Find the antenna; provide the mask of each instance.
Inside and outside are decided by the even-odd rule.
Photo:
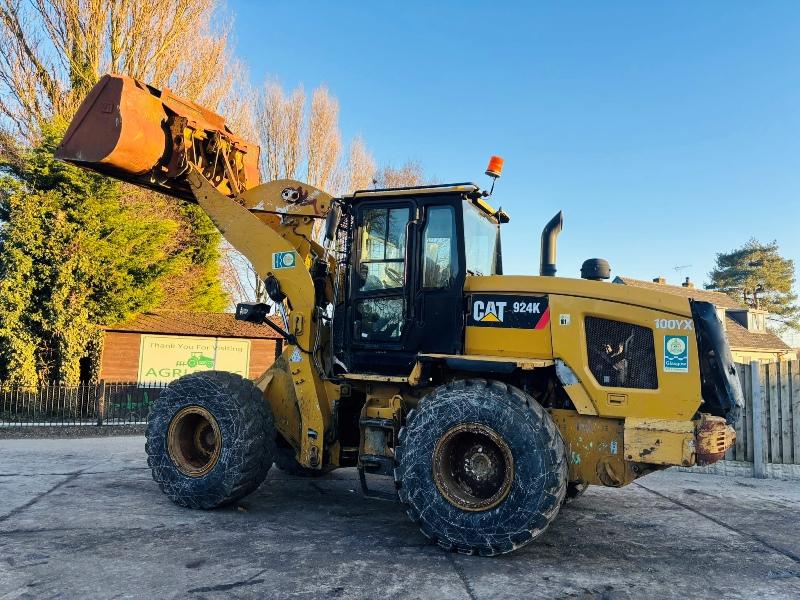
[[[673,267],[673,269],[676,273],[679,277],[682,273],[682,272],[689,268],[690,268],[694,265],[689,264],[687,265],[681,265]]]

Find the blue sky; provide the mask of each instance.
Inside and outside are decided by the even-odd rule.
[[[646,279],[661,275],[674,282],[685,275],[704,283],[716,252],[732,249],[752,238],[778,242],[784,255],[800,260],[800,2],[363,2],[264,2],[231,0],[228,5],[235,18],[236,46],[256,82],[272,76],[289,88],[301,83],[308,90],[324,82],[339,99],[344,137],[361,134],[380,164],[419,160],[437,181],[472,181],[489,186],[483,173],[489,154],[502,154],[507,164],[492,199],[513,217],[504,230],[504,261],[508,273],[535,273],[538,267],[538,238],[542,227],[557,210],[564,210],[566,224],[559,243],[559,275],[576,276],[585,257],[608,258],[613,272]]]

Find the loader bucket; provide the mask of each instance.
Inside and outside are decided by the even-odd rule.
[[[58,158],[104,174],[186,200],[194,199],[185,177],[190,165],[194,166],[223,193],[233,196],[259,184],[259,147],[235,135],[227,128],[224,118],[194,103],[174,95],[168,90],[159,90],[129,77],[109,74],[102,77],[80,106],[55,154]]]

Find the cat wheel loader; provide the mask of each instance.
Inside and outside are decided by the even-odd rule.
[[[226,372],[204,371],[184,376],[167,387],[150,413],[146,448],[153,478],[175,503],[205,510],[234,502],[259,487],[272,464],[308,477],[341,467],[357,467],[365,494],[373,477],[393,477],[397,494],[424,534],[444,548],[468,554],[497,555],[522,547],[542,534],[566,500],[592,485],[619,487],[667,465],[703,465],[718,461],[735,440],[732,425],[742,404],[742,391],[714,305],[659,292],[611,284],[607,262],[596,258],[584,262],[580,278],[556,277],[556,238],[563,224],[560,212],[546,226],[541,237],[540,276],[503,275],[500,229],[510,218],[489,204],[489,194],[470,183],[358,191],[338,198],[297,180],[259,182],[259,147],[232,133],[223,118],[200,106],[127,77],[105,75],[80,108],[56,154],[63,160],[199,205],[236,249],[249,259],[264,282],[270,304],[239,304],[236,317],[274,328],[285,340],[285,351],[255,382]],[[486,174],[499,177],[499,160],[494,159]]]

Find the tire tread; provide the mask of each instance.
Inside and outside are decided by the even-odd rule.
[[[406,506],[408,515],[420,528],[423,534],[445,550],[468,554],[479,554],[485,556],[494,556],[507,553],[528,544],[542,534],[558,513],[566,493],[567,483],[567,463],[564,441],[550,414],[533,398],[517,387],[501,382],[481,379],[460,379],[438,387],[422,399],[417,407],[408,413],[405,425],[399,432],[399,444],[396,453],[395,483],[400,499]],[[524,530],[508,535],[506,540],[496,540],[490,544],[464,544],[451,541],[443,532],[437,532],[432,524],[424,516],[424,507],[417,505],[403,483],[404,472],[401,464],[404,454],[404,448],[409,442],[409,433],[422,412],[442,402],[451,400],[461,392],[474,387],[483,387],[492,389],[500,394],[508,407],[523,417],[528,412],[540,426],[537,434],[545,440],[552,469],[546,475],[547,481],[540,505]]]

